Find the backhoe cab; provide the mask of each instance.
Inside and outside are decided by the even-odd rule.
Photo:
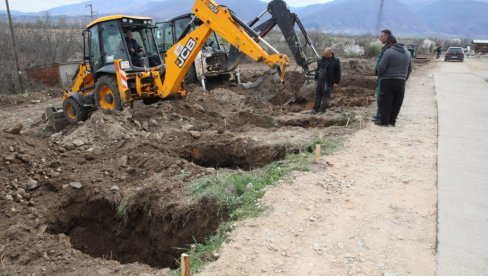
[[[228,50],[222,39],[214,32],[212,32],[201,51],[198,54],[191,68],[185,77],[185,82],[190,83],[203,80],[207,78],[219,77],[219,79],[228,79],[235,72],[227,67],[227,56]],[[176,17],[166,21],[156,23],[156,41],[162,55],[163,55],[176,43],[188,27],[192,31],[202,23],[199,19],[192,20],[195,15],[188,13]]]
[[[193,28],[185,28],[176,42],[164,54],[164,63],[156,44],[153,29],[155,28],[150,18],[119,15],[104,17],[91,22],[84,31],[85,45],[85,62],[79,65],[79,69],[75,76],[75,83],[71,89],[64,92],[63,110],[69,123],[86,120],[88,111],[96,108],[106,110],[122,110],[124,105],[131,105],[134,100],[141,99],[161,99],[173,95],[186,96],[183,82],[185,76],[190,69],[199,52],[203,49],[210,36],[214,32],[254,60],[265,63],[278,71],[281,81],[284,77],[285,70],[288,65],[288,56],[279,53],[226,7],[220,6],[213,0],[196,0],[192,10],[191,21],[200,20],[201,24]],[[268,54],[255,40],[261,41],[274,51],[274,54]]]

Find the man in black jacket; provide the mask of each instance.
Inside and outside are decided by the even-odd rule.
[[[387,41],[393,36],[392,33],[389,29],[385,29],[380,32],[379,38],[380,42],[384,45],[381,50],[381,51],[376,60],[376,62],[375,75],[378,76],[376,83],[375,94],[377,105],[379,102],[379,96],[380,92],[381,80],[378,75],[378,66],[386,49],[390,48],[392,46],[387,43]],[[373,117],[373,121],[380,121],[381,117],[380,113],[379,112],[379,107],[378,105],[376,114]]]
[[[317,71],[315,75],[316,85],[316,91],[312,113],[325,113],[327,108],[329,98],[333,89],[334,84],[339,84],[341,77],[341,71],[340,60],[334,57],[334,54],[331,48],[325,48],[323,57],[318,61]]]
[[[125,38],[131,59],[134,65],[138,66],[142,66],[139,63],[140,55],[139,57],[138,53],[143,51],[143,49],[133,37],[132,31],[128,30],[126,33],[126,37]]]

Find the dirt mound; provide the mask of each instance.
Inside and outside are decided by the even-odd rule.
[[[362,75],[374,75],[374,60],[364,59],[356,59],[344,58],[346,59],[341,59],[341,67],[343,72],[348,73],[358,73]]]
[[[60,146],[67,150],[72,150],[76,148],[79,148],[92,151],[95,150],[100,151],[107,148],[111,145],[119,143],[119,141],[133,139],[137,136],[142,137],[143,135],[140,131],[136,130],[137,126],[130,113],[126,111],[122,113],[114,112],[110,114],[106,112],[97,111],[93,113],[91,117],[70,133],[66,135],[62,135],[61,133],[51,136],[50,140],[52,143]]]
[[[331,108],[338,107],[348,107],[367,106],[374,101],[374,90],[376,86],[376,78],[374,75],[374,65],[372,60],[345,59],[341,61],[342,76],[340,84],[335,86],[329,105]],[[274,104],[285,104],[290,112],[300,112],[304,110],[312,109],[314,101],[316,86],[315,82],[306,83],[303,75],[296,72],[293,74],[288,74],[286,78],[289,78],[288,85],[289,89],[282,89],[274,99],[279,98],[283,100],[274,102],[270,99]],[[288,92],[293,90],[293,93]]]
[[[285,79],[283,83],[280,82],[276,75],[270,74],[266,74],[264,79],[260,85],[255,88],[250,92],[261,99],[268,101],[274,105],[282,105],[297,97],[297,93],[305,82],[305,77],[302,73],[296,72],[287,72]]]

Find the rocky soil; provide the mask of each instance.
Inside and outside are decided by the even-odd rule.
[[[213,198],[193,199],[187,192],[187,187],[199,178],[227,170],[251,170],[282,158],[288,153],[303,150],[304,145],[320,132],[335,136],[349,135],[358,125],[357,114],[367,114],[374,99],[374,79],[371,60],[352,60],[344,62],[344,80],[334,93],[329,112],[322,116],[310,114],[314,85],[302,89],[303,75],[290,71],[284,84],[268,82],[251,91],[228,84],[213,84],[208,92],[197,86],[190,86],[188,98],[161,101],[148,106],[138,101],[132,109],[114,113],[94,111],[87,121],[55,133],[41,118],[42,111],[49,105],[59,106],[60,98],[42,97],[33,101],[2,101],[0,108],[0,236],[0,274],[57,274],[61,275],[114,274],[165,274],[176,265],[175,260],[188,246],[214,233],[220,223],[226,220],[226,214]],[[263,68],[256,65],[245,65],[244,76],[250,80],[256,79]]]

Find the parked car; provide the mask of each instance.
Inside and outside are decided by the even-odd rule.
[[[444,59],[444,61],[453,60],[458,60],[462,62],[464,61],[464,52],[462,47],[449,47],[445,54]]]

